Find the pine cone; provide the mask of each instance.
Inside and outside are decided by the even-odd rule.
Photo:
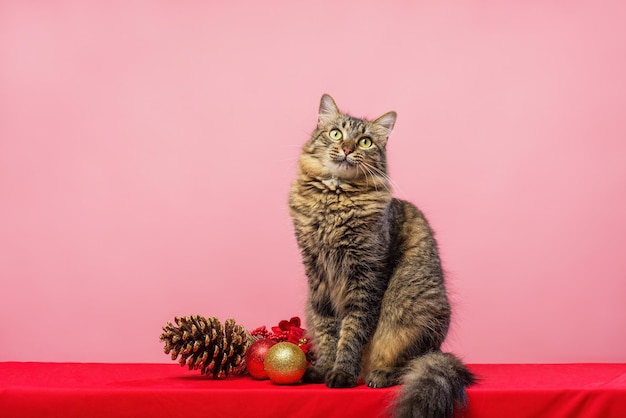
[[[244,327],[235,323],[234,319],[225,320],[224,327],[216,317],[205,318],[199,315],[181,317],[175,317],[176,326],[169,322],[164,327],[160,339],[165,342],[164,353],[170,354],[173,361],[180,355],[179,363],[183,366],[187,364],[190,370],[195,369],[200,369],[202,374],[211,375],[215,378],[227,377],[233,372],[243,371],[238,369],[242,362],[246,351],[250,344],[250,339]]]

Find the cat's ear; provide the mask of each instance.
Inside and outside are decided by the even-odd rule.
[[[319,109],[318,122],[322,122],[327,121],[337,116],[340,112],[332,97],[328,94],[324,94],[321,98],[320,105]]]
[[[391,111],[384,114],[375,120],[374,119],[374,123],[380,126],[386,130],[386,136],[389,136],[395,124],[397,116],[396,112]]]

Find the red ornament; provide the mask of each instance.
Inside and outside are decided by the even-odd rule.
[[[277,342],[268,338],[263,338],[254,342],[248,349],[245,356],[247,370],[252,377],[259,380],[268,379],[268,376],[264,368],[264,361],[267,353],[272,346]]]
[[[269,338],[277,342],[283,342],[285,341],[293,343],[300,347],[307,357],[307,358],[312,357],[310,339],[305,329],[301,328],[301,321],[299,317],[292,317],[289,321],[285,320],[281,320],[277,326],[271,327],[271,332],[267,330],[266,326],[262,326],[255,329],[250,334],[256,338]]]

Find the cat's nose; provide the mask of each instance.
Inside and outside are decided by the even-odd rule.
[[[348,147],[343,147],[343,152],[344,150],[345,155],[348,155],[354,151],[354,150]]]

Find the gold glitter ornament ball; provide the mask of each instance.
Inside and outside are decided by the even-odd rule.
[[[276,344],[269,349],[265,357],[264,366],[267,375],[272,382],[276,384],[294,384],[299,382],[303,376],[305,372],[307,364],[306,357],[303,351],[295,344],[288,342],[282,342]]]

